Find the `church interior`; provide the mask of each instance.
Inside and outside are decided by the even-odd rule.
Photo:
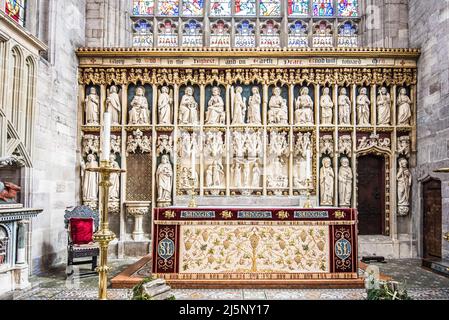
[[[449,24],[449,2],[438,0],[145,0],[0,0],[0,300],[129,300],[133,299],[154,300],[364,300],[392,292],[397,299],[432,300],[449,299]],[[143,292],[136,298],[136,286]]]

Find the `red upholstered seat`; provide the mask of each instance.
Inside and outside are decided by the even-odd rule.
[[[81,218],[71,218],[70,221],[70,233],[72,241],[74,245],[84,245],[89,244],[93,242],[93,219],[89,218],[85,219]]]

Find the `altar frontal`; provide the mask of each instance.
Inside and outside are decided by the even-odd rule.
[[[173,282],[191,280],[249,280],[312,280],[357,279],[357,211],[352,209],[246,208],[222,209],[206,209],[172,208],[168,209],[155,209],[153,244],[153,275]]]

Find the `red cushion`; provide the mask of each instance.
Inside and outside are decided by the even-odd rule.
[[[77,245],[90,244],[93,240],[93,219],[88,219],[74,218],[70,220],[70,229],[71,237],[73,244]]]

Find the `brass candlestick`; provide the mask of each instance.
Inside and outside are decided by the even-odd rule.
[[[93,240],[99,244],[100,250],[100,263],[96,270],[99,275],[99,300],[107,300],[107,283],[108,281],[107,276],[110,269],[107,265],[108,259],[108,248],[111,241],[115,239],[115,235],[109,228],[108,216],[109,196],[109,190],[112,185],[110,179],[111,174],[125,172],[125,170],[112,167],[109,160],[101,160],[99,168],[90,168],[85,170],[100,173],[100,189],[102,204],[101,208],[100,229],[93,235]]]

